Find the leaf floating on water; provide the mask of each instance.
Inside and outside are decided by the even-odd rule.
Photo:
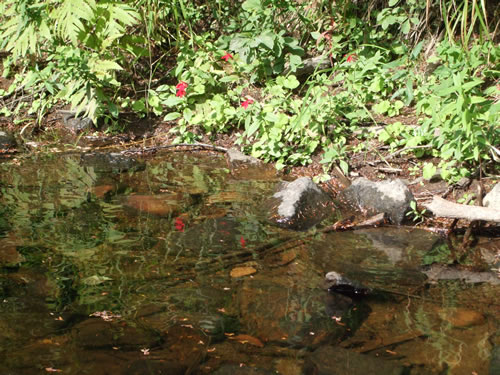
[[[105,276],[94,275],[83,279],[84,284],[92,286],[98,285],[110,280],[112,280],[113,279]]]
[[[237,267],[233,269],[232,269],[230,273],[230,276],[234,278],[246,276],[251,275],[257,272],[258,271],[254,268],[252,267]]]
[[[260,347],[264,347],[264,345],[259,339],[249,335],[242,334],[234,336],[228,338],[232,340],[236,340],[239,342],[243,344],[247,343],[254,346]]]

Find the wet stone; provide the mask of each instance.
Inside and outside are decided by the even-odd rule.
[[[175,215],[179,213],[181,209],[182,197],[180,194],[160,194],[156,195],[133,195],[126,197],[124,204],[138,211],[155,215],[162,216]]]
[[[64,126],[72,132],[76,133],[80,133],[84,131],[89,131],[94,128],[94,124],[92,120],[88,118],[82,116],[78,116],[77,112],[69,111],[58,111],[62,116]]]
[[[274,371],[268,370],[256,367],[246,366],[242,366],[234,364],[224,364],[212,374],[217,375],[274,375],[277,373]]]
[[[458,328],[462,328],[474,326],[484,324],[486,320],[484,315],[480,312],[468,309],[462,308],[449,309],[442,308],[444,309],[440,309],[439,314],[443,320],[450,323],[454,327]]]
[[[322,190],[308,177],[301,177],[292,182],[282,182],[279,187],[277,192],[268,200],[267,205],[270,208],[268,216],[270,222],[280,227],[296,230],[306,230],[319,223],[328,216],[334,214],[334,203],[326,193]]]
[[[142,348],[149,348],[154,347],[160,344],[161,338],[158,333],[130,326],[123,322],[107,322],[101,319],[89,319],[74,326],[72,331],[78,346],[90,349],[101,348],[107,348],[118,347],[125,350],[138,350]]]
[[[188,369],[185,365],[178,363],[174,361],[158,360],[139,360],[135,361],[126,367],[122,373],[124,375],[184,375]]]
[[[347,189],[342,192],[343,197],[348,203],[354,207],[358,207],[369,216],[375,215],[381,213],[386,213],[393,223],[398,224],[402,224],[407,219],[406,215],[411,209],[410,204],[414,199],[413,195],[405,184],[400,179],[373,182],[365,178],[357,178]]]
[[[387,375],[399,375],[405,373],[405,368],[395,363],[371,356],[349,351],[340,347],[326,346],[318,349],[306,357],[303,375],[378,375],[382,374]]]
[[[313,347],[325,342],[331,342],[343,336],[346,332],[347,326],[337,325],[330,315],[341,316],[347,313],[352,305],[350,299],[339,295],[340,300],[332,301],[326,290],[303,288],[286,285],[271,280],[259,279],[257,275],[252,279],[245,279],[239,291],[237,298],[240,311],[241,332],[257,337],[263,342],[276,342],[291,345],[295,347]]]
[[[4,131],[0,131],[0,152],[5,152],[16,147],[16,142],[14,137],[10,134]]]
[[[236,179],[241,180],[267,180],[276,178],[277,172],[273,165],[266,164],[259,160],[250,156],[245,155],[236,149],[232,148],[226,152],[226,158],[231,171],[231,175]]]
[[[82,154],[81,159],[81,165],[88,167],[92,167],[96,173],[119,173],[129,171],[140,171],[145,170],[145,164],[130,156],[128,156],[118,153],[92,153],[90,154]]]

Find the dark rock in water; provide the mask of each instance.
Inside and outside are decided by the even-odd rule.
[[[130,365],[123,371],[123,375],[185,375],[188,369],[185,365],[178,363],[174,361],[158,360],[152,360],[148,359],[146,360],[139,360],[135,361]]]
[[[0,131],[0,152],[4,152],[8,150],[12,149],[16,147],[16,142],[14,137],[10,134],[4,131]]]
[[[142,348],[149,348],[157,346],[161,343],[161,338],[159,334],[150,330],[145,330],[122,324],[122,322],[111,322],[100,319],[91,318],[78,324],[73,327],[73,331],[76,343],[82,347],[90,349],[119,347],[128,350],[138,350]]]
[[[357,311],[352,311],[353,304],[351,299],[340,294],[331,295],[320,289],[297,285],[292,287],[282,280],[278,279],[267,279],[263,276],[256,275],[253,279],[245,279],[236,297],[239,308],[239,319],[242,332],[249,332],[263,342],[278,343],[282,346],[287,345],[297,348],[307,347],[312,348],[317,347],[322,344],[336,342],[343,337],[359,327],[352,327],[349,320],[343,321],[344,325],[340,325],[331,317],[350,319],[350,315],[356,315]],[[305,280],[303,284],[309,284]]]
[[[145,169],[145,164],[132,157],[117,153],[93,153],[89,154],[83,154],[81,157],[81,164],[84,166],[93,167],[96,173],[119,173],[127,171],[141,171]]]
[[[66,128],[75,133],[80,133],[84,131],[89,131],[93,129],[94,125],[93,121],[89,118],[83,117],[79,117],[77,112],[69,111],[58,111],[62,116],[63,120],[63,124],[64,124]]]
[[[237,317],[232,316],[224,314],[214,315],[216,314],[209,316],[205,317],[198,322],[199,327],[202,329],[205,334],[211,337],[214,342],[219,341],[223,341],[226,337],[225,333],[233,333],[239,331],[239,322]]]
[[[243,366],[232,364],[224,364],[212,374],[217,375],[273,375],[277,373],[274,371],[264,369],[255,367]]]
[[[319,223],[329,215],[333,214],[334,210],[334,203],[326,193],[322,190],[308,177],[301,177],[292,182],[286,182],[282,183],[279,189],[268,202],[268,206],[270,206],[269,220],[274,224],[281,227],[296,230],[306,230]]]
[[[493,347],[491,351],[490,358],[489,371],[489,375],[496,375],[500,374],[500,331],[496,331],[498,332],[491,338],[489,339],[492,341]]]
[[[360,283],[354,282],[336,272],[332,271],[325,274],[325,282],[329,292],[333,292],[342,294],[346,295],[350,297],[359,297],[364,296],[370,293],[370,289],[362,286]]]
[[[489,283],[495,285],[500,285],[500,279],[494,272],[477,272],[444,265],[434,264],[424,268],[423,272],[428,278],[430,282],[433,282],[441,280],[462,280],[468,283]]]
[[[410,204],[414,199],[413,195],[404,183],[400,179],[393,180],[389,180],[378,182],[373,182],[365,178],[357,178],[351,185],[351,186],[342,192],[344,199],[351,205],[362,210],[371,216],[383,212],[387,214],[392,222],[399,225],[405,220],[407,212],[411,209]]]
[[[340,347],[325,346],[316,350],[306,357],[303,374],[306,375],[378,375],[382,374],[387,375],[399,375],[405,373],[405,368],[396,363],[367,355],[356,353]]]

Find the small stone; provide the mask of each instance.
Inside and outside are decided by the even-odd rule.
[[[178,213],[180,209],[179,203],[181,199],[178,194],[162,194],[160,195],[136,195],[128,196],[125,202],[126,205],[139,211],[160,216],[174,215]]]
[[[481,325],[485,323],[485,319],[484,315],[476,311],[472,310],[457,308],[459,309],[447,310],[443,310],[440,315],[448,322],[453,326],[457,328],[462,328],[474,326]]]
[[[237,268],[233,268],[230,273],[230,276],[234,278],[242,277],[251,275],[257,272],[257,271],[255,268],[251,267],[235,267]]]

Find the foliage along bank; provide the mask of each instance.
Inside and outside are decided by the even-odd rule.
[[[123,130],[120,114],[131,112],[140,117],[155,116],[173,123],[177,142],[196,142],[203,134],[211,136],[226,132],[238,131],[238,142],[249,153],[264,160],[276,161],[278,167],[309,163],[314,154],[321,153],[325,171],[337,162],[346,173],[349,167],[347,156],[350,152],[373,151],[365,141],[352,147],[348,140],[377,138],[395,150],[403,149],[420,157],[439,157],[439,165],[422,161],[424,177],[431,177],[439,167],[444,178],[453,182],[476,171],[480,165],[485,173],[496,173],[500,156],[500,99],[499,72],[500,50],[494,22],[500,11],[489,2],[441,0],[427,6],[423,2],[390,0],[318,2],[314,3],[285,0],[208,1],[162,0],[95,1],[90,0],[2,0],[1,5],[0,46],[3,51],[3,77],[11,83],[1,91],[0,114],[21,125],[40,123],[47,114],[65,104],[99,124],[104,123],[116,130]],[[373,131],[377,117],[394,117],[413,109],[420,118],[419,124],[392,123],[379,132]],[[323,55],[327,63],[301,76],[304,63],[310,57]]]

